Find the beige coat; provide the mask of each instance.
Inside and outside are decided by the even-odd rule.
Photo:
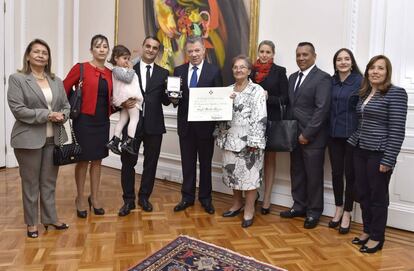
[[[11,133],[11,145],[14,148],[29,149],[38,149],[44,147],[46,140],[46,124],[49,111],[45,97],[35,78],[31,74],[15,73],[9,77],[9,84],[7,96],[10,109],[16,120]],[[53,79],[47,76],[47,79],[52,92],[53,97],[51,105],[52,111],[57,112],[62,112],[65,116],[65,122],[69,116],[70,108],[61,78],[56,77]],[[59,134],[60,124],[53,123],[54,135],[54,140],[55,144],[59,144]],[[67,136],[64,128],[62,133],[63,142],[67,142]]]

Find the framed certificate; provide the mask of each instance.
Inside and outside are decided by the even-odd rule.
[[[213,87],[209,88],[189,88],[189,100],[188,117],[188,121],[224,121],[232,119],[232,113],[233,99],[230,98],[230,94],[234,91],[232,87]]]

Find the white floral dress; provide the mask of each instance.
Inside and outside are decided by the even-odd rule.
[[[252,190],[257,189],[261,185],[263,178],[263,172],[265,141],[266,122],[267,118],[266,105],[266,100],[263,88],[257,84],[250,82],[245,89],[237,94],[233,101],[233,117],[231,121],[223,122],[218,123],[215,133],[216,139],[216,143],[223,151],[223,182],[230,188],[237,190]],[[250,151],[249,147],[257,148],[255,151]]]

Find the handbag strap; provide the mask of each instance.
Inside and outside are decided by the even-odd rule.
[[[78,143],[73,129],[71,120],[69,118],[68,120],[69,124],[71,133],[72,141],[73,142],[77,145],[78,145]],[[60,124],[59,135],[59,145],[62,147],[64,143],[63,140],[63,133],[64,125],[62,124]]]
[[[285,111],[282,105],[281,99],[279,96],[278,101],[279,101],[280,115],[280,120],[283,120],[284,119]]]
[[[80,76],[78,84],[79,87],[82,87],[83,85],[83,74],[84,70],[83,72],[84,66],[83,68],[83,63],[79,63],[80,67]]]

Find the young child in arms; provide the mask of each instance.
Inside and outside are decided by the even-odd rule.
[[[114,135],[107,145],[108,149],[114,153],[120,155],[122,150],[134,155],[138,154],[137,153],[134,146],[136,129],[140,118],[140,110],[142,110],[143,97],[141,93],[137,76],[130,61],[131,53],[124,45],[116,45],[113,49],[109,62],[115,66],[112,71],[113,87],[113,105],[120,107],[123,103],[129,99],[135,99],[137,102],[135,107],[129,109],[123,108],[120,113],[120,118],[115,127]],[[122,131],[129,119],[129,123],[127,129],[128,138],[120,145]]]

